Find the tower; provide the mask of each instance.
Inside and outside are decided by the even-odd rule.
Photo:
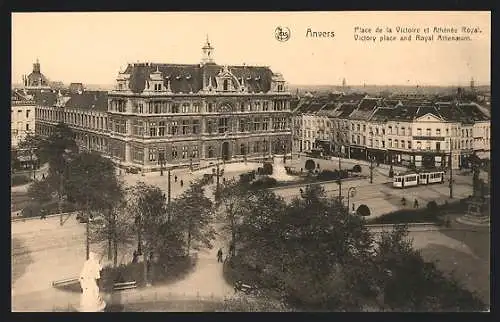
[[[343,78],[342,82],[342,86],[345,90],[347,83],[346,85],[346,80],[347,79]]]
[[[202,48],[203,53],[202,62],[203,64],[214,63],[213,56],[214,49],[211,45],[208,38],[208,35],[207,35],[205,44]]]
[[[36,73],[40,73],[40,64],[38,58],[37,58],[35,63],[33,65],[33,72]]]
[[[471,78],[470,84],[470,88],[471,92],[474,92],[475,90],[475,83],[473,78]]]

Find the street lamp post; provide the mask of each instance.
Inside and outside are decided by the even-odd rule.
[[[341,169],[341,160],[342,152],[339,151],[338,154],[338,159],[339,165],[338,163],[339,169],[339,176],[337,182],[337,183],[339,186],[339,202],[342,202],[342,186]]]
[[[369,165],[370,173],[370,182],[372,185],[373,181],[373,172],[375,165],[374,167],[374,163],[375,157],[374,156],[370,156],[370,167]]]
[[[348,188],[347,203],[347,208],[348,212],[349,210],[350,197],[354,197],[354,196],[356,192],[356,188],[354,187],[350,187]]]
[[[453,175],[452,158],[452,153],[450,150],[449,157],[449,174],[450,172],[449,181],[449,193],[450,199],[453,199]]]

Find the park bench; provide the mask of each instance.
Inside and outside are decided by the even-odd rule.
[[[250,294],[253,293],[257,291],[257,288],[254,286],[241,282],[243,281],[238,281],[236,282],[235,283],[235,293],[238,291],[240,291],[246,294]]]
[[[137,284],[136,281],[132,281],[128,282],[114,283],[113,287],[113,291],[119,291],[124,290],[133,289],[137,288]]]

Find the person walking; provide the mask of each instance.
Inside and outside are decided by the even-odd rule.
[[[221,248],[220,247],[217,253],[217,258],[218,262],[222,262],[221,263],[223,262],[222,256],[223,258],[223,253]]]
[[[183,186],[183,180],[180,180],[180,185],[182,189]]]
[[[416,198],[414,201],[414,208],[418,208],[418,201]]]

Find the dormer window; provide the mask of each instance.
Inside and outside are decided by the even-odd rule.
[[[118,89],[121,90],[123,89],[123,84],[121,83],[118,84]]]
[[[283,85],[281,84],[278,85],[278,90],[279,92],[283,91]]]
[[[226,91],[228,90],[229,84],[229,82],[226,78],[223,82],[223,90]]]

